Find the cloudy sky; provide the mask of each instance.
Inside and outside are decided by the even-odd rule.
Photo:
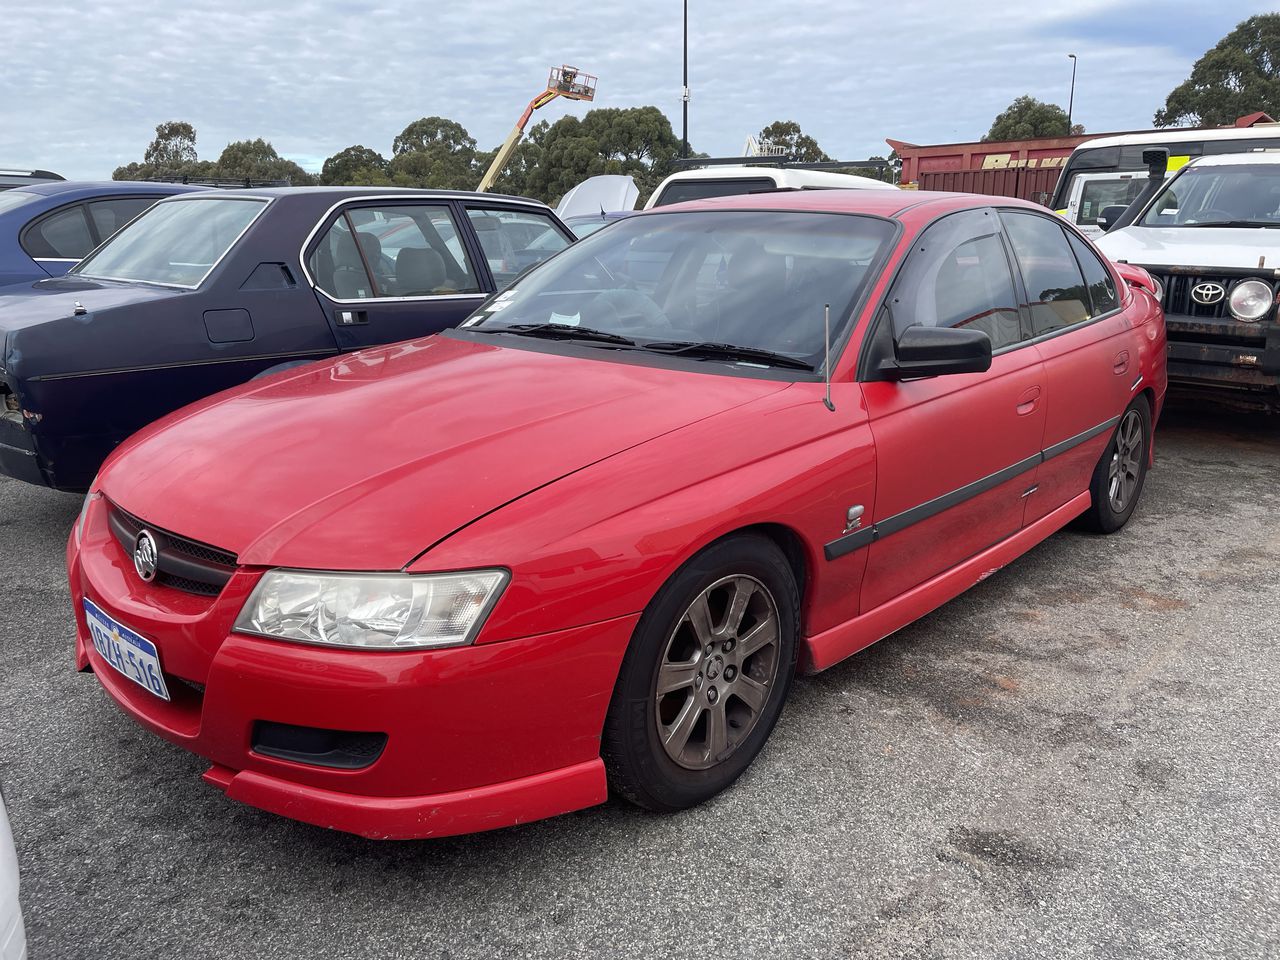
[[[388,155],[394,135],[419,116],[443,115],[460,121],[486,149],[500,143],[553,64],[571,63],[600,76],[597,106],[658,105],[680,130],[681,0],[575,2],[312,0],[280,5],[256,0],[98,0],[94,3],[44,0],[37,15],[7,19],[0,37],[0,166],[41,166],[75,178],[107,177],[117,164],[139,159],[158,122],[180,118],[196,125],[200,157],[214,160],[227,141],[262,136],[309,170],[346,145],[362,143]],[[834,0],[689,0],[690,140],[695,149],[736,156],[747,135],[776,119],[795,119],[831,154],[850,160],[886,152],[885,136],[921,143],[978,139],[1003,107],[1021,93],[1066,105],[1071,69],[1068,52],[1079,56],[1074,119],[1095,132],[1147,127],[1168,91],[1186,77],[1194,60],[1238,22],[1269,7],[1249,0],[1065,0],[1002,4],[988,0]],[[558,100],[538,115],[552,120],[587,107]]]

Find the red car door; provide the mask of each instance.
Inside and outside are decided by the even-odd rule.
[[[1017,532],[1022,523],[1024,493],[1034,484],[1044,426],[1044,370],[1038,353],[1027,345],[1011,262],[997,213],[989,208],[959,212],[942,218],[923,231],[890,291],[878,321],[897,339],[912,324],[982,329],[991,338],[994,356],[988,372],[946,375],[906,381],[877,381],[873,371],[864,371],[863,390],[877,453],[877,491],[874,512],[875,539],[871,544],[859,608],[867,612]]]
[[[1139,370],[1133,330],[1122,310],[1113,274],[1091,248],[1055,217],[1024,210],[1005,210],[1000,213],[1023,280],[1035,350],[1044,362],[1045,410],[1044,462],[1037,476],[1037,490],[1026,499],[1025,524],[1039,519],[1087,489],[1095,467],[1137,384]]]

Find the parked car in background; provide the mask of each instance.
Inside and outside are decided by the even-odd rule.
[[[686,201],[788,188],[801,189],[845,189],[898,190],[894,185],[867,177],[816,170],[763,166],[715,166],[683,170],[672,174],[662,181],[645,204],[645,210]]]
[[[54,181],[60,181],[65,179],[57,174],[46,170],[36,169],[10,169],[0,168],[0,191],[33,184]]]
[[[171,184],[140,182],[95,182],[51,181],[0,192],[0,286],[62,275],[121,227],[159,199],[185,192],[198,192],[200,188]]]
[[[1197,158],[1186,164],[1136,211],[1129,210],[1130,225],[1111,230],[1098,240],[1099,247],[1113,259],[1143,266],[1161,285],[1169,342],[1169,376],[1182,389],[1211,391],[1213,396],[1251,407],[1280,410],[1280,321],[1275,304],[1280,293],[1280,153],[1235,153]],[[1124,210],[1118,205],[1110,210],[1111,222]]]
[[[1086,236],[1095,241],[1105,233],[1103,226],[1098,222],[1103,210],[1116,205],[1127,206],[1135,200],[1148,182],[1146,175],[1134,172],[1113,172],[1109,173],[1078,174],[1074,179],[1064,215]]]
[[[61,278],[44,280],[0,299],[0,473],[65,490],[83,490],[112,447],[146,423],[201,397],[275,370],[360,348],[420,336],[453,326],[528,266],[571,244],[573,236],[543,203],[488,194],[361,188],[282,188],[185,194],[155,204]],[[535,230],[542,239],[537,248],[525,246]]]
[[[12,834],[2,796],[0,796],[0,960],[26,960],[26,939],[19,899],[19,877],[17,857]]]
[[[700,202],[626,218],[536,267],[453,331],[326,361],[205,399],[132,436],[104,465],[67,543],[78,667],[91,669],[110,699],[149,730],[211,761],[205,779],[239,801],[316,824],[379,838],[441,836],[520,823],[603,802],[608,788],[655,811],[688,808],[730,785],[753,761],[775,725],[796,669],[823,670],[955,597],[1075,518],[1104,533],[1126,524],[1141,495],[1165,390],[1163,322],[1151,279],[1141,268],[1111,265],[1057,215],[1023,201],[877,190],[768,193]],[[642,286],[622,270],[636,248],[667,265]]]

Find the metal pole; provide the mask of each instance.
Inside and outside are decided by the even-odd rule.
[[[689,83],[688,76],[688,0],[684,0],[683,7],[684,16],[683,21],[683,82],[682,99],[683,103],[682,158],[689,158],[688,125]]]
[[[1072,53],[1067,55],[1073,62],[1072,75],[1069,98],[1068,115],[1068,124],[1067,135],[1070,136],[1072,129],[1072,120],[1074,93],[1074,88],[1078,61],[1076,55]]]

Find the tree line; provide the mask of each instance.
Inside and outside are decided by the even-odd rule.
[[[287,179],[295,185],[362,185],[474,190],[498,149],[481,150],[466,128],[453,119],[434,116],[414,120],[393,139],[389,156],[360,143],[344,148],[325,160],[318,175],[279,155],[271,143],[260,138],[229,143],[215,161],[198,159],[195,128],[185,120],[160,123],[141,160],[116,168],[114,179],[148,179],[160,177]],[[581,117],[565,116],[554,122],[541,121],[530,128],[496,183],[493,191],[537,198],[553,205],[565,192],[591,175],[628,174],[634,177],[643,200],[672,169],[682,149],[668,118],[655,105],[626,108],[594,108]],[[1280,12],[1247,18],[1195,62],[1189,78],[1174,89],[1152,119],[1156,127],[1229,125],[1238,117],[1258,110],[1280,118]],[[984,140],[1016,140],[1084,132],[1084,126],[1070,123],[1062,107],[1022,95],[996,117]],[[795,121],[776,121],[762,128],[756,139],[784,147],[793,159],[811,163],[834,160]],[[895,156],[889,155],[888,166],[845,171],[892,180],[896,177]]]

